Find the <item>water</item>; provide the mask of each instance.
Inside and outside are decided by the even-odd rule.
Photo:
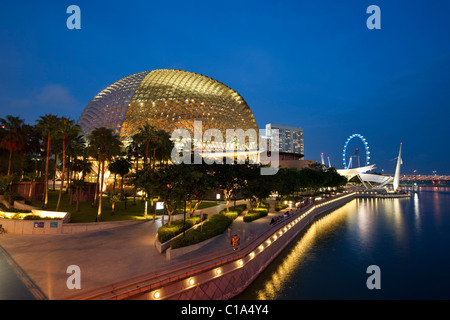
[[[302,235],[281,253],[270,265],[237,299],[259,299],[282,300],[305,299],[450,299],[450,208],[450,189],[424,189],[409,199],[356,199],[315,223]],[[369,265],[379,265],[381,289],[368,289],[366,282],[370,274],[366,272]]]
[[[9,263],[2,251],[0,249],[0,300],[34,300],[35,298],[31,292],[27,289],[26,285],[22,282],[21,278],[17,275],[13,267]]]
[[[305,299],[450,299],[450,211],[447,207],[450,203],[450,189],[422,189],[422,190],[410,199],[364,199],[354,200],[313,224],[309,229],[281,253],[259,277],[236,299],[265,299],[282,300]],[[0,251],[0,300],[24,300],[35,299]],[[379,265],[381,273],[381,290],[369,290],[366,285],[366,281],[369,276],[366,272],[369,265]]]

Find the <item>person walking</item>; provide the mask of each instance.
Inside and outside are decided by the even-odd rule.
[[[232,246],[234,251],[239,249],[240,241],[239,235],[235,234],[232,239],[231,242]]]

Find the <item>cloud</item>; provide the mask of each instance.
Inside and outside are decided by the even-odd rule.
[[[9,114],[19,116],[25,119],[27,123],[32,123],[41,116],[49,113],[57,115],[74,116],[79,114],[81,103],[72,95],[70,88],[61,84],[53,83],[49,83],[41,87],[35,88],[26,92],[21,92],[21,95],[15,94],[0,94],[0,117],[5,116]]]
[[[39,105],[44,106],[52,107],[56,107],[64,109],[71,109],[75,108],[78,104],[77,100],[73,96],[70,91],[70,89],[60,84],[48,84],[42,87],[36,97],[36,100]]]

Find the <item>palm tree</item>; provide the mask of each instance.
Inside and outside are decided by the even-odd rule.
[[[129,159],[134,158],[135,164],[135,172],[137,175],[139,168],[139,161],[140,155],[142,155],[143,154],[142,149],[142,145],[140,144],[141,138],[141,137],[140,133],[137,133],[132,136],[132,140],[130,144],[128,145],[127,150],[127,156]],[[137,189],[135,184],[135,186],[133,196],[133,205],[136,205],[136,195]]]
[[[74,120],[70,120],[70,118],[62,117],[58,132],[59,135],[62,136],[62,165],[61,184],[59,192],[58,200],[56,208],[58,212],[61,199],[63,187],[64,187],[65,172],[66,166],[66,155],[67,143],[71,141],[75,137],[76,137],[80,130],[79,126],[74,124]]]
[[[48,200],[48,174],[49,160],[51,145],[51,141],[55,131],[56,131],[59,124],[59,119],[56,115],[49,114],[40,117],[40,120],[37,120],[36,129],[42,133],[43,137],[47,139],[46,148],[46,160],[44,182],[44,208],[47,208]]]
[[[152,157],[153,164],[154,166],[155,156],[155,151],[157,147],[159,138],[157,132],[158,131],[154,129],[154,127],[146,123],[143,127],[139,128],[139,137],[141,141],[145,143],[145,147],[144,164],[146,164],[148,160],[148,159],[150,144],[152,144],[153,154],[153,159]]]
[[[129,172],[131,168],[131,164],[128,159],[124,157],[120,157],[111,162],[108,167],[109,171],[114,174],[114,182],[113,193],[115,190],[116,175],[119,174],[121,177],[121,192],[123,195],[123,184],[124,176],[129,173]]]
[[[13,152],[18,151],[22,143],[20,131],[24,124],[24,120],[14,116],[8,115],[5,119],[0,117],[0,122],[1,126],[4,131],[4,136],[0,142],[1,147],[8,150],[9,152],[8,168],[7,175],[9,176],[11,173],[12,158]]]
[[[157,132],[158,142],[157,146],[158,156],[160,163],[161,164],[164,160],[167,164],[167,160],[171,158],[171,154],[173,147],[174,149],[174,144],[169,133],[164,130],[158,130]]]
[[[38,158],[41,153],[41,149],[42,145],[41,143],[42,137],[41,133],[37,130],[36,131],[36,127],[31,126],[31,130],[29,133],[28,144],[27,148],[30,153],[34,154],[34,172],[36,177],[38,176],[38,172],[37,168]]]
[[[99,170],[101,173],[101,181],[99,191],[99,198],[98,211],[96,221],[101,221],[102,198],[103,194],[103,188],[105,168],[105,162],[110,161],[112,157],[120,154],[121,150],[122,144],[117,135],[114,135],[113,130],[104,127],[100,127],[92,131],[92,132],[88,137],[90,144],[91,150],[96,154],[99,164]]]

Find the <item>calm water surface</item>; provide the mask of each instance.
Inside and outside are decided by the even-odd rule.
[[[7,260],[3,254],[0,249],[0,300],[34,300],[34,297],[27,288],[22,281],[17,275],[13,267],[9,264]]]
[[[450,189],[434,189],[422,190],[408,199],[356,199],[313,224],[310,228],[287,248],[280,255],[237,299],[263,299],[280,300],[303,299],[450,299]],[[369,290],[366,285],[369,275],[366,268],[371,265],[377,265],[380,269],[381,290]]]
[[[237,299],[270,299],[274,300],[311,299],[450,299],[450,189],[423,189],[409,199],[364,199],[354,200],[313,224],[310,228],[287,248],[280,255]],[[0,252],[0,299],[16,299],[21,300],[34,299]],[[366,272],[368,265],[378,265],[381,271],[381,290],[369,290],[366,285],[366,281],[369,276]]]

